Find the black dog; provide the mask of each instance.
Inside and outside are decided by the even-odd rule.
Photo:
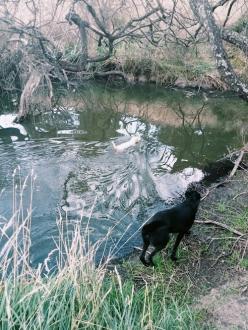
[[[169,233],[178,233],[173,249],[171,256],[171,259],[175,261],[177,260],[176,256],[176,252],[179,245],[184,235],[188,233],[190,229],[194,222],[196,213],[199,205],[201,196],[197,191],[193,190],[187,190],[185,194],[186,200],[180,204],[176,206],[157,213],[143,226],[142,231],[142,236],[144,244],[142,252],[140,258],[141,262],[146,266],[154,265],[152,259],[155,254],[165,248],[169,240]],[[154,249],[148,258],[148,261],[146,261],[145,256],[149,245],[153,245]]]

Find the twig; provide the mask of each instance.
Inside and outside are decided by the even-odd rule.
[[[200,224],[213,225],[218,226],[231,232],[239,236],[243,236],[246,235],[242,233],[224,224],[214,221],[210,220],[202,221],[197,220],[196,222],[195,220],[195,223]]]
[[[209,267],[212,268],[218,263],[221,258],[227,257],[231,255],[231,253],[228,253],[228,254],[224,252],[222,252],[217,258],[214,263]]]
[[[213,190],[214,190],[220,186],[230,181],[227,179],[226,179],[222,181],[213,186],[210,190],[209,188],[207,192],[201,199],[202,202]]]
[[[245,194],[248,194],[248,191],[243,191],[245,192],[242,192],[234,196],[233,199],[234,200],[239,197]]]
[[[238,239],[234,236],[230,236],[226,237],[215,237],[211,238],[211,240],[209,244],[208,243],[208,248],[209,248],[211,244],[215,241],[224,240],[234,240]],[[241,239],[242,242],[246,242],[246,241],[245,239]]]

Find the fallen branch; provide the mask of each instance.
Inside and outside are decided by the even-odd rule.
[[[196,220],[195,223],[199,224],[214,225],[220,227],[229,231],[235,234],[236,235],[240,236],[244,236],[245,234],[242,233],[224,224],[214,221],[210,220],[202,221]]]
[[[241,162],[245,153],[248,152],[248,144],[246,144],[240,151],[239,155],[234,164],[234,166],[231,172],[228,177],[221,182],[218,183],[209,189],[208,189],[206,194],[201,198],[201,202],[202,201],[214,190],[220,186],[229,182],[232,177],[233,177],[237,170],[240,165]],[[237,154],[237,151],[233,152],[228,155],[231,159],[231,155]],[[232,199],[234,199],[241,195],[247,193],[245,192],[240,194],[239,194]]]
[[[232,178],[236,172],[240,164],[240,162],[241,162],[244,155],[244,150],[241,150],[239,156],[235,162],[235,163],[234,167],[229,175],[229,178]]]

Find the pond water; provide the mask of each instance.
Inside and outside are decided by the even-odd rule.
[[[15,100],[2,98],[0,113],[0,212],[2,224],[10,219],[13,205],[12,190],[13,171],[20,166],[22,178],[26,176],[32,169],[36,176],[33,198],[31,261],[33,266],[44,260],[55,245],[54,240],[58,235],[56,220],[59,214],[73,222],[81,219],[83,231],[89,223],[92,243],[98,240],[104,241],[98,250],[98,259],[105,253],[110,253],[115,257],[121,257],[129,253],[141,243],[139,229],[143,222],[155,212],[178,201],[190,182],[199,181],[203,178],[206,165],[222,157],[227,151],[241,145],[241,133],[245,126],[248,109],[246,103],[231,95],[211,93],[208,94],[182,90],[167,90],[153,86],[134,86],[127,88],[116,88],[98,85],[89,85],[79,91],[68,94],[62,90],[57,92],[57,104],[52,111],[44,111],[19,126],[12,123]],[[141,138],[140,142],[121,152],[114,150],[112,142],[118,145],[129,140],[130,136],[139,134]],[[27,207],[29,203],[28,193],[23,197]]]

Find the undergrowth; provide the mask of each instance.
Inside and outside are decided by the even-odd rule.
[[[124,72],[133,76],[136,81],[143,79],[149,82],[149,81],[154,82],[159,85],[165,85],[169,86],[174,85],[177,79],[181,79],[187,81],[195,81],[212,84],[217,88],[223,88],[214,79],[211,79],[211,75],[214,71],[214,64],[197,53],[197,50],[192,47],[192,50],[182,46],[173,47],[175,46],[158,49],[152,46],[148,46],[144,48],[137,47],[137,45],[130,42],[128,45],[119,49],[116,54],[116,61],[119,61]]]

